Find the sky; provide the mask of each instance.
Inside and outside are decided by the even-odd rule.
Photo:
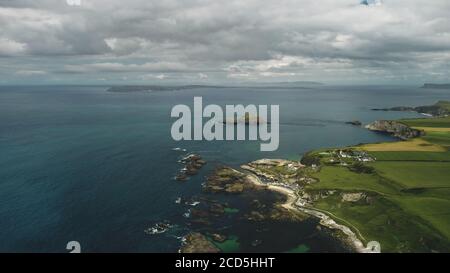
[[[0,0],[0,84],[169,84],[173,83],[218,84],[305,81],[341,84],[421,84],[425,82],[450,83],[450,0],[444,0],[305,0],[125,0]]]

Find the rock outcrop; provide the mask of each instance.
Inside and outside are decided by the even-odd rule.
[[[348,124],[356,126],[361,126],[362,124],[362,122],[357,120],[352,120],[354,121],[349,121],[345,123]]]
[[[379,120],[367,125],[366,128],[373,131],[383,132],[399,138],[403,140],[411,139],[412,138],[419,137],[424,135],[424,131],[420,130],[414,129],[406,125],[399,122],[393,121],[383,120]]]
[[[180,248],[180,253],[216,253],[220,252],[220,249],[218,248],[203,235],[200,233],[194,232],[189,234],[185,237],[185,241],[184,245]]]
[[[235,117],[226,119],[222,122],[225,124],[231,124],[238,125],[236,124],[254,125],[266,124],[270,123],[266,121],[257,115],[255,116],[248,114],[250,113],[245,113],[245,115],[241,117],[236,119]]]
[[[187,180],[189,176],[192,176],[198,174],[198,172],[206,163],[199,155],[195,154],[191,154],[187,156],[180,160],[180,163],[184,164],[184,167],[176,177],[175,175],[175,180],[179,181],[183,181]]]
[[[243,173],[228,167],[220,167],[215,170],[212,174],[207,177],[207,181],[204,185],[204,190],[208,192],[216,193],[221,192],[233,194],[238,194],[248,190],[260,190],[266,188],[263,186],[259,186],[249,181],[247,176]]]

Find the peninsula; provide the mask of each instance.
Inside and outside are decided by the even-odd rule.
[[[374,252],[369,246],[378,241],[382,252],[448,252],[450,248],[450,178],[450,117],[441,117],[374,122],[369,129],[378,124],[377,130],[385,129],[401,140],[399,141],[315,150],[307,153],[298,161],[279,159],[263,159],[247,163],[236,169],[226,167],[218,169],[209,177],[205,187],[212,192],[240,193],[244,191],[259,190],[263,188],[286,196],[285,201],[279,205],[284,219],[288,218],[302,221],[306,216],[317,218],[325,229],[332,230],[334,235],[355,252]],[[256,212],[248,219],[264,219],[271,217]],[[400,131],[391,131],[390,128],[401,128]]]
[[[392,123],[402,127],[405,132],[420,132],[407,138],[397,135],[402,141],[361,145],[343,148],[323,149],[312,151],[304,155],[300,162],[306,167],[290,170],[290,174],[284,169],[278,167],[269,169],[256,165],[251,170],[260,176],[270,170],[277,177],[282,178],[275,184],[290,191],[295,197],[291,196],[291,200],[295,200],[293,207],[303,212],[320,218],[323,225],[336,228],[346,235],[344,241],[352,243],[355,251],[365,251],[361,246],[373,241],[380,242],[382,252],[448,252],[450,248],[450,174],[450,117],[442,117],[398,120]],[[282,176],[282,174],[302,178],[296,181]]]
[[[450,101],[440,101],[432,105],[424,106],[413,107],[407,106],[400,106],[389,108],[375,108],[371,110],[378,111],[409,111],[416,112],[427,115],[440,117],[441,116],[448,116],[450,113]]]

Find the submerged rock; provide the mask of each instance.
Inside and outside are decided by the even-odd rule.
[[[223,215],[225,212],[225,206],[219,203],[212,203],[210,206],[209,211],[213,214],[217,216],[218,215]]]
[[[209,212],[205,210],[199,209],[193,208],[195,209],[191,209],[191,214],[193,218],[207,218],[211,215],[210,214]]]
[[[252,241],[251,245],[254,247],[259,246],[262,242],[262,240],[257,239],[253,241]]]
[[[193,223],[194,225],[209,226],[212,224],[211,221],[208,220],[204,218],[199,218],[197,219],[192,219],[190,222],[191,226]]]
[[[267,206],[263,204],[257,199],[253,199],[255,200],[252,200],[251,204],[252,208],[259,209],[265,208]]]
[[[266,218],[263,213],[262,213],[258,211],[251,211],[250,213],[245,215],[245,218],[249,221],[262,221],[266,219]]]
[[[188,177],[186,174],[182,173],[180,174],[179,174],[175,176],[175,180],[180,181],[185,181],[189,178]]]

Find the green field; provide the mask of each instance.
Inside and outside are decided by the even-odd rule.
[[[395,152],[389,151],[374,151],[369,153],[375,157],[377,161],[431,161],[446,162],[450,162],[450,152],[426,152],[404,151],[399,151]]]
[[[448,110],[450,110],[450,101],[440,101],[435,104],[438,106],[444,108]]]
[[[331,190],[354,191],[370,191],[382,194],[393,194],[400,190],[399,186],[382,179],[378,175],[368,174],[360,174],[349,171],[347,168],[335,166],[324,166],[319,173],[313,175],[320,180],[320,183],[310,184],[309,189],[316,190]]]
[[[364,164],[373,168],[371,173],[357,173],[348,166],[336,165],[322,165],[320,170],[314,175],[320,182],[307,186],[306,191],[317,197],[313,207],[330,212],[337,222],[343,219],[350,224],[351,228],[356,229],[361,233],[363,241],[377,240],[381,243],[382,251],[389,252],[450,252],[450,153],[448,147],[450,147],[450,117],[441,118],[406,120],[401,120],[407,125],[417,127],[423,127],[426,133],[424,137],[417,139],[417,143],[427,142],[439,148],[428,151],[424,149],[404,149],[397,151],[398,145],[380,143],[355,147],[360,150],[365,150],[377,160]],[[356,201],[347,201],[342,197],[347,193],[363,193],[365,197]],[[398,142],[402,148],[408,145],[413,146],[407,142]]]
[[[450,223],[449,219],[450,215],[450,200],[448,199],[429,197],[425,194],[413,196],[404,196],[393,199],[400,205],[400,207],[412,215],[416,215],[427,221],[431,226],[435,228],[448,239],[450,236]]]
[[[435,228],[427,223],[426,219],[421,218],[412,213],[406,213],[399,203],[393,201],[389,198],[375,196],[370,204],[354,204],[346,202],[342,202],[340,196],[336,195],[318,201],[315,205],[318,208],[331,212],[338,217],[346,220],[356,227],[363,236],[366,243],[373,240],[379,241],[383,252],[427,252],[431,250],[446,251],[448,247],[448,239],[435,230]]]
[[[411,127],[427,127],[446,128],[450,128],[450,117],[446,117],[442,118],[434,118],[414,119],[405,119],[399,121]]]
[[[448,150],[449,150],[450,144],[450,131],[448,132],[427,132],[425,136],[421,138],[431,143],[443,146],[444,147]]]
[[[379,175],[400,184],[405,188],[419,188],[417,187],[425,188],[446,187],[450,187],[450,162],[409,162],[397,161],[395,162],[376,162],[371,164],[377,171],[378,175]]]
[[[387,142],[371,144],[364,144],[356,147],[363,150],[371,152],[376,152],[380,151],[389,152],[433,152],[445,152],[449,150],[441,145],[432,143],[425,140],[423,136],[420,138],[416,138],[405,141]],[[429,133],[424,137],[430,137]]]

